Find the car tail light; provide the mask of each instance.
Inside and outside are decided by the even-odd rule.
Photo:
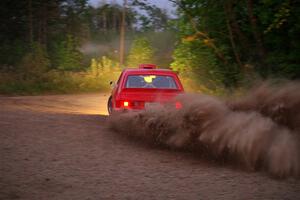
[[[117,102],[116,100],[116,107],[119,108],[129,108],[131,106],[131,102],[124,100],[126,101],[122,100],[118,100]]]
[[[181,102],[177,101],[175,104],[175,108],[177,109],[181,109],[182,107],[182,106]]]
[[[140,101],[134,101],[122,100],[118,100],[120,101],[116,101],[116,106],[117,108],[130,109],[143,109],[144,107],[144,102]]]
[[[129,102],[127,101],[125,101],[124,100],[123,105],[125,108],[128,107],[129,107]]]

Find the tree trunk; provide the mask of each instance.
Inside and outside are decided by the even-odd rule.
[[[240,59],[240,56],[238,50],[237,50],[235,42],[233,33],[231,25],[229,19],[230,18],[229,15],[231,9],[227,7],[229,6],[227,5],[225,3],[224,8],[226,20],[226,23],[229,35],[230,42],[231,44],[232,50],[234,54],[237,65],[238,63],[239,68],[243,70],[243,65]],[[232,5],[228,5],[230,6]]]
[[[41,19],[42,23],[41,21],[42,25],[41,23],[42,27],[42,33],[41,37],[42,39],[42,43],[46,48],[47,40],[47,32],[48,26],[47,28],[48,23],[48,19],[47,4],[48,3],[44,2],[42,8],[42,21]]]
[[[241,30],[239,23],[238,23],[236,18],[236,14],[234,10],[234,6],[232,1],[229,1],[227,5],[228,11],[228,15],[230,24],[232,29],[233,35],[236,35],[239,41],[240,46],[242,47],[243,53],[247,53],[248,52],[250,48],[250,44],[248,39]],[[234,2],[236,2],[235,0]]]
[[[122,15],[121,24],[120,41],[120,51],[119,53],[120,59],[119,58],[120,66],[121,68],[124,64],[124,60],[125,44],[125,36],[126,24],[125,20],[126,16],[126,12],[127,0],[124,0]]]
[[[38,32],[37,36],[38,36],[37,40],[40,45],[42,42],[42,21],[40,18],[38,21]]]
[[[38,8],[38,40],[39,44],[43,45],[44,46],[46,45],[47,33],[47,4],[46,2],[42,2],[40,6]]]
[[[34,43],[33,42],[33,18],[32,14],[33,16],[32,11],[32,0],[28,0],[28,39],[30,44]]]
[[[266,53],[263,43],[262,37],[261,34],[258,29],[256,16],[254,15],[253,10],[253,0],[247,0],[247,4],[248,14],[251,25],[252,33],[254,37],[256,43],[256,47],[258,52],[258,54],[262,62],[265,59]]]
[[[112,30],[115,32],[117,32],[118,29],[117,24],[116,10],[113,10],[112,16],[113,14],[113,20],[112,18],[113,22],[113,24],[112,27],[113,25]]]
[[[102,28],[105,33],[107,30],[107,20],[106,11],[104,10],[102,14]]]

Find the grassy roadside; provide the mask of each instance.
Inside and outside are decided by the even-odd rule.
[[[105,72],[97,74],[94,74],[90,72],[61,72],[53,70],[43,74],[38,75],[34,75],[28,78],[23,75],[25,74],[5,73],[0,73],[0,95],[28,95],[51,94],[80,93],[93,92],[105,92],[110,90],[109,82],[112,80],[116,80],[119,75],[120,71],[109,72]]]

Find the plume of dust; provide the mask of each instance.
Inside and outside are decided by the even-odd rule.
[[[190,149],[197,150],[199,155],[208,155],[215,159],[239,162],[251,170],[264,169],[273,175],[279,177],[285,177],[290,176],[299,177],[300,173],[300,83],[289,83],[279,86],[273,86],[266,83],[249,92],[246,96],[235,99],[225,101],[211,96],[191,94],[181,95],[177,99],[183,103],[183,108],[179,110],[165,106],[160,106],[150,110],[135,112],[129,112],[113,115],[109,119],[110,128],[115,131],[167,146],[171,148],[182,149]]]

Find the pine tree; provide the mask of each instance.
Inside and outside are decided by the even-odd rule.
[[[57,53],[58,55],[58,69],[63,70],[78,70],[82,68],[82,60],[83,56],[81,52],[78,49],[78,43],[75,37],[68,35],[66,41],[62,41],[59,46],[58,49]]]

